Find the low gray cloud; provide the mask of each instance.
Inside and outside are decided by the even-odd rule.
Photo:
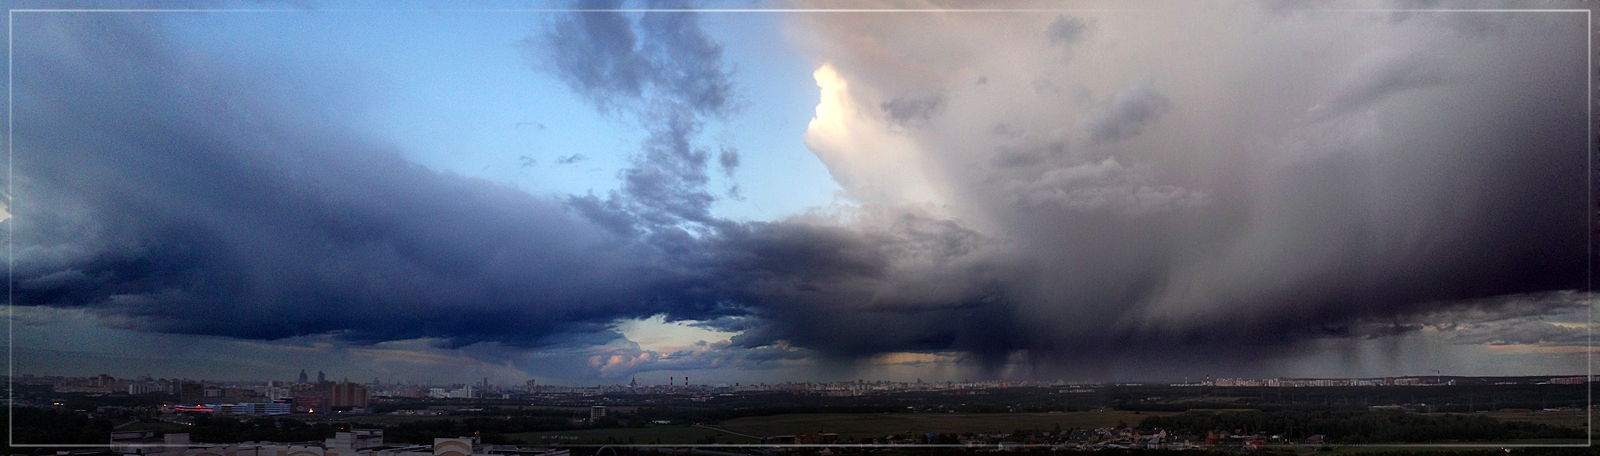
[[[1203,192],[1193,191],[1172,185],[1153,182],[1144,171],[1123,165],[1114,158],[1056,168],[1045,172],[1037,179],[1030,182],[1013,184],[1011,191],[1015,192],[1016,204],[1024,207],[1051,204],[1076,210],[1091,211],[1109,209],[1128,214],[1141,214],[1185,209],[1200,206],[1206,203],[1207,198]]]
[[[708,212],[716,198],[706,190],[710,152],[693,144],[707,119],[725,117],[737,109],[731,71],[722,61],[722,48],[706,36],[693,12],[647,12],[634,17],[619,10],[621,1],[589,0],[573,4],[574,9],[589,11],[560,15],[543,35],[521,43],[535,67],[545,69],[604,112],[624,112],[634,117],[650,133],[628,168],[621,171],[622,188],[605,196],[574,196],[570,203],[617,233],[627,234],[642,231],[671,230],[685,223],[706,226],[717,222]],[[649,4],[652,9],[688,9],[686,3],[657,1]]]
[[[1420,51],[1403,51],[1392,49],[1380,49],[1355,61],[1339,83],[1317,104],[1308,109],[1307,114],[1314,120],[1320,120],[1341,115],[1402,92],[1445,84],[1447,80],[1444,63]]]
[[[1436,303],[1420,311],[1371,316],[1319,327],[1306,333],[1311,338],[1363,339],[1406,338],[1420,335],[1450,344],[1495,346],[1518,345],[1541,347],[1583,347],[1588,345],[1588,327],[1585,309],[1589,306],[1587,294],[1573,290],[1565,291],[1511,294],[1488,298]]]
[[[1085,21],[1079,18],[1062,15],[1055,17],[1046,30],[1046,33],[1052,45],[1065,45],[1069,46],[1076,43],[1081,40],[1084,36],[1088,27]]]
[[[1155,88],[1153,77],[1147,74],[1137,78],[1131,83],[1117,92],[1106,102],[1092,109],[1088,115],[1080,122],[1080,127],[1085,133],[1090,143],[1096,145],[1110,143],[1134,137],[1158,119],[1170,104],[1169,99]]]
[[[549,65],[548,69],[576,92],[605,110],[620,109],[641,97],[658,82],[652,67],[655,63],[638,46],[639,39],[629,18],[621,13],[597,12],[572,14],[557,21],[543,37],[530,38],[521,43],[526,51],[537,56],[531,60],[537,65]],[[589,0],[572,4],[575,9],[592,10],[619,9],[621,0]]]
[[[721,169],[725,176],[729,178],[733,177],[735,172],[741,163],[739,151],[735,148],[723,146],[718,155],[718,161]]]
[[[923,97],[898,97],[879,105],[891,123],[903,127],[924,124],[930,121],[943,110],[945,103],[944,97],[940,95],[932,95]]]

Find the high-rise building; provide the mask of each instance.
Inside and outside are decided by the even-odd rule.
[[[366,387],[355,383],[346,382],[333,385],[332,394],[332,407],[359,407],[364,408],[368,406],[368,391]]]
[[[327,381],[326,380],[325,373],[319,370],[317,378],[317,382],[319,383]]]
[[[206,399],[205,392],[205,385],[199,383],[185,382],[180,385],[180,403],[188,405],[203,403]]]
[[[298,383],[304,384],[309,382],[308,376],[305,370],[303,369],[299,374],[298,379]]]

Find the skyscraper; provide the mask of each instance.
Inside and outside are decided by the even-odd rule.
[[[326,378],[324,372],[323,372],[319,370],[319,372],[317,378],[317,382],[320,383],[325,382]]]
[[[299,374],[298,379],[298,383],[303,384],[308,383],[308,376],[305,370],[303,369]]]

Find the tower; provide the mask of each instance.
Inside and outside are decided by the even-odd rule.
[[[308,376],[305,370],[302,369],[298,377],[298,383],[304,384],[308,382]]]
[[[319,370],[319,372],[317,378],[317,383],[321,383],[326,381],[325,373],[324,372]]]

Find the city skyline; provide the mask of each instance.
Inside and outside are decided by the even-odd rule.
[[[496,1],[471,10],[428,6],[220,3],[189,11],[105,12],[166,5],[13,3],[12,22],[12,151],[6,223],[13,250],[11,322],[15,375],[181,372],[186,378],[255,377],[321,366],[338,378],[516,385],[530,377],[574,385],[684,376],[744,384],[780,381],[1016,379],[1369,378],[1451,373],[1464,376],[1577,375],[1589,372],[1590,162],[1589,12],[1576,3],[1507,12],[1466,3],[1352,2],[1294,6],[1241,2],[1209,7],[1160,3],[1020,3],[982,12],[889,2],[876,12],[858,4],[585,1],[538,10]]]

